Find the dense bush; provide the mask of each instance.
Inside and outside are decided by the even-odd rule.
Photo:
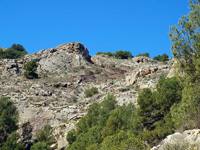
[[[107,55],[111,57],[114,57],[114,53],[110,52],[97,52],[96,56],[97,55],[98,55],[102,54]]]
[[[31,150],[48,150],[47,144],[43,142],[39,142],[35,144],[31,147]]]
[[[80,119],[80,120],[76,125],[76,130],[72,130],[68,132],[67,139],[70,144],[67,149],[70,150],[83,149],[81,150],[103,149],[107,148],[108,149],[116,149],[116,147],[123,149],[128,148],[142,149],[145,147],[143,142],[133,134],[131,130],[133,126],[134,118],[136,109],[134,105],[131,103],[127,105],[119,106],[116,105],[117,101],[116,101],[114,96],[109,94],[101,104],[96,102],[90,105],[87,111],[87,115]]]
[[[22,45],[18,44],[13,44],[12,46],[4,51],[1,49],[0,50],[0,59],[6,59],[4,58],[10,59],[14,59],[21,58],[25,55],[28,54],[24,47]]]
[[[91,97],[96,94],[98,93],[98,89],[96,87],[92,87],[91,89],[84,90],[86,91],[84,93],[86,98]]]
[[[25,69],[24,76],[29,79],[34,79],[38,78],[38,74],[36,72],[38,64],[37,65],[36,61],[33,60],[33,61],[28,62],[25,67]]]
[[[144,54],[139,53],[136,57],[142,56],[149,57],[150,57],[149,54],[150,53],[142,53]]]
[[[153,59],[157,61],[161,61],[164,62],[169,60],[169,57],[165,52],[162,56],[160,55],[154,57]]]
[[[151,145],[157,143],[162,139],[173,132],[174,132],[175,128],[171,118],[172,118],[172,115],[170,111],[171,107],[174,106],[180,102],[182,98],[182,87],[179,80],[175,77],[171,78],[161,78],[158,83],[156,87],[156,91],[152,92],[152,90],[147,88],[148,89],[143,89],[143,91],[139,94],[138,99],[138,103],[139,107],[137,110],[137,119],[136,126],[137,126],[141,127],[140,136],[143,140],[148,142]]]
[[[23,146],[24,147],[22,143],[17,141],[19,137],[19,135],[14,132],[18,129],[17,123],[18,121],[18,114],[17,109],[14,105],[8,98],[4,97],[3,97],[1,98],[0,99],[0,149],[3,150],[11,150],[9,149],[18,150],[23,150]]]
[[[15,133],[17,132],[12,132],[7,138],[6,142],[2,144],[4,145],[1,147],[0,148],[2,150],[24,150],[24,144],[18,141],[19,137],[20,138],[19,134]]]
[[[31,150],[43,149],[44,150],[50,150],[53,148],[50,148],[51,145],[55,143],[56,143],[56,141],[54,135],[51,133],[53,133],[53,129],[50,125],[46,125],[43,129],[39,130],[36,135],[36,140],[37,142],[33,144],[33,147],[32,145]]]
[[[1,99],[0,97],[0,145],[1,147],[4,142],[5,142],[7,138],[13,131],[17,130],[18,113],[16,108],[12,102],[7,98],[6,97],[2,97]]]
[[[128,59],[133,57],[131,53],[132,52],[126,51],[121,51],[123,50],[119,51],[114,52],[116,53],[108,52],[99,52],[95,55],[99,55],[102,54],[107,55],[111,57],[114,57],[118,59]]]
[[[179,65],[178,71],[183,73],[183,83],[184,87],[182,95],[182,101],[178,104],[172,108],[172,115],[173,113],[172,119],[174,123],[175,121],[176,128],[180,128],[183,130],[188,129],[195,128],[196,124],[199,120],[200,114],[199,107],[200,109],[200,84],[199,86],[200,78],[200,45],[199,47],[200,40],[200,36],[199,32],[200,24],[199,20],[200,16],[200,0],[190,0],[190,11],[188,15],[184,15],[181,19],[179,19],[178,25],[170,28],[170,33],[169,33],[172,43],[171,49],[174,57],[177,61]]]
[[[116,51],[114,57],[115,55],[115,58],[121,59],[125,59],[132,58],[133,57],[131,53],[128,51]]]

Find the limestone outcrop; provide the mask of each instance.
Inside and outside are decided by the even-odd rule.
[[[188,150],[192,148],[195,149],[199,149],[200,147],[200,129],[195,129],[191,130],[187,130],[182,133],[179,133],[179,132],[169,135],[158,145],[150,149],[152,150],[157,150],[174,149],[183,149]]]

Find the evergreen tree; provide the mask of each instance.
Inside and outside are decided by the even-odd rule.
[[[36,72],[38,64],[37,65],[36,61],[33,60],[33,61],[28,62],[25,67],[25,69],[24,76],[29,79],[34,79],[38,78],[38,74]]]

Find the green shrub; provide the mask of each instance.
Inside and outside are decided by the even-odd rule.
[[[47,145],[51,145],[51,144],[55,143],[55,138],[52,134],[53,130],[51,126],[50,125],[46,125],[43,129],[38,131],[36,135],[36,139],[41,142],[45,142]]]
[[[154,57],[153,59],[157,61],[161,61],[164,62],[169,60],[169,57],[165,52],[162,56],[160,55]]]
[[[96,56],[97,55],[104,54],[104,55],[108,55],[110,57],[114,57],[114,53],[110,52],[97,52]]]
[[[101,144],[101,146],[100,150],[125,150],[132,149],[145,150],[146,148],[145,144],[138,138],[133,134],[128,131],[126,132],[122,130],[120,131],[118,131],[120,132],[111,136],[106,137]]]
[[[31,147],[31,150],[49,150],[47,144],[43,142],[39,142],[35,144]]]
[[[142,56],[149,57],[150,57],[149,54],[150,53],[142,53],[144,54],[139,53],[136,57]]]
[[[28,54],[24,47],[22,45],[18,44],[13,44],[12,47],[9,48],[4,51],[1,49],[0,50],[0,59],[6,59],[4,58],[11,59],[16,59],[21,58],[25,55]]]
[[[125,59],[132,58],[133,57],[131,53],[128,51],[116,51],[114,55],[115,57],[116,58],[121,59]]]
[[[152,90],[147,88],[142,90],[138,97],[138,103],[139,107],[137,110],[137,121],[135,127],[140,129],[139,133],[141,138],[149,143],[151,146],[157,143],[164,138],[169,134],[173,133],[175,129],[174,123],[172,119],[171,107],[174,106],[180,102],[182,98],[182,87],[179,80],[175,77],[171,78],[161,78],[158,83],[156,87],[156,91],[152,92]]]
[[[16,130],[17,130],[18,126],[17,127],[18,118],[18,114],[17,109],[13,103],[7,98],[6,97],[2,97],[1,99],[0,97],[0,148],[6,140],[9,135]]]
[[[38,78],[38,75],[35,71],[37,70],[38,64],[37,65],[36,61],[33,60],[33,61],[28,62],[25,67],[25,69],[24,76],[29,79],[34,79]]]
[[[1,150],[24,150],[24,144],[18,141],[19,137],[20,138],[19,134],[15,133],[17,132],[12,132],[7,138],[6,142],[4,143],[2,147],[0,147]]]
[[[86,91],[84,93],[86,98],[91,97],[96,94],[98,93],[98,89],[96,87],[92,87],[91,89],[84,90]]]
[[[108,52],[99,52],[95,55],[105,54],[103,55],[108,55],[110,57],[114,57],[120,59],[128,59],[133,57],[131,53],[132,52],[126,51],[121,51],[123,50],[119,51],[114,52],[116,53]]]
[[[113,95],[110,94],[100,103],[95,102],[89,106],[87,111],[87,115],[81,118],[79,122],[76,125],[76,130],[72,130],[68,132],[67,139],[70,144],[67,148],[67,150],[75,150],[79,149],[84,150],[100,150],[107,149],[111,150],[120,149],[139,149],[143,150],[145,147],[144,143],[138,138],[134,134],[131,130],[133,129],[133,124],[135,116],[135,112],[136,110],[135,106],[131,103],[127,105],[117,106],[115,98]]]
[[[75,129],[72,129],[72,130],[68,132],[66,139],[69,143],[70,144],[72,144],[76,139],[76,134],[75,136],[76,132]]]
[[[46,125],[43,129],[39,130],[36,134],[36,141],[38,141],[38,142],[33,144],[31,148],[31,150],[40,150],[38,149],[46,150],[50,150],[54,148],[50,148],[51,145],[55,143],[56,143],[55,136],[53,134],[53,129],[50,125]]]

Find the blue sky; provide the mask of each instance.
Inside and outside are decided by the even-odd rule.
[[[134,56],[140,53],[149,52],[151,57],[160,54],[166,53],[171,57],[171,50],[170,52],[171,43],[168,35],[169,27],[178,23],[178,19],[189,12],[188,6],[189,4],[188,0],[0,0],[0,17],[1,21],[0,28],[0,47],[9,47],[14,43],[18,43],[23,45],[29,53],[33,53],[43,49],[50,48],[66,43],[74,41],[83,43],[88,48],[90,55],[94,55],[99,51],[105,52],[108,51],[114,52],[117,50],[123,50],[130,51]]]

